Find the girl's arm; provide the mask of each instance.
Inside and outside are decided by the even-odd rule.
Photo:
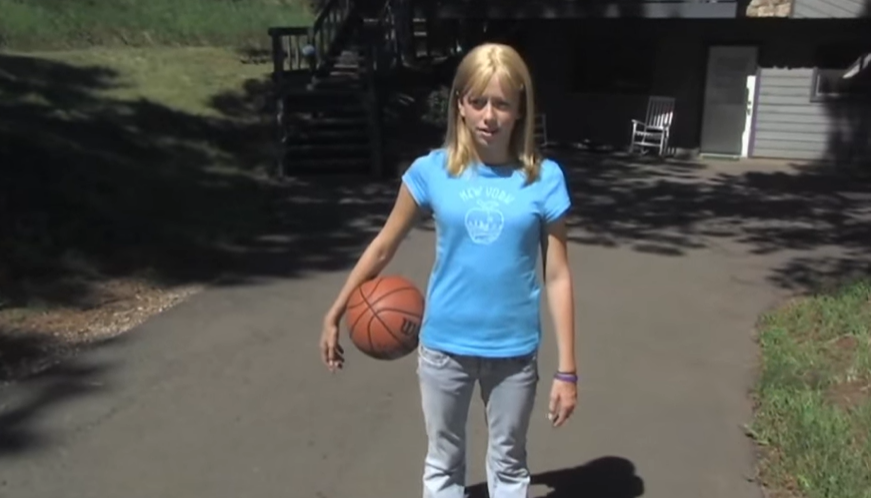
[[[547,226],[544,245],[546,262],[545,270],[545,282],[550,312],[554,323],[558,349],[558,371],[563,372],[576,372],[575,343],[574,305],[572,277],[567,256],[567,228],[565,219],[562,218],[551,223]]]
[[[378,275],[389,263],[415,221],[421,214],[421,210],[403,182],[400,187],[394,206],[386,222],[378,234],[369,244],[348,276],[345,283],[327,314],[326,321],[331,325],[336,324],[343,313],[348,300],[353,290],[366,281]]]

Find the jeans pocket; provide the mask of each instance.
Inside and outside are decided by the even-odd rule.
[[[538,355],[538,351],[532,353],[512,358],[509,360],[512,370],[525,373],[532,377],[537,382],[540,378],[539,374]]]
[[[427,348],[423,345],[419,345],[418,350],[418,357],[419,367],[425,366],[439,369],[445,367],[450,362],[451,358],[449,354],[439,351]]]

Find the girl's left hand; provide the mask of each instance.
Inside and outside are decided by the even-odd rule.
[[[558,427],[564,424],[572,414],[577,403],[577,386],[573,383],[564,381],[554,378],[550,396],[549,411],[549,418],[554,427]]]

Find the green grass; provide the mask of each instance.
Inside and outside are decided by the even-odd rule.
[[[751,430],[763,448],[762,477],[769,486],[809,498],[871,498],[871,282],[864,281],[847,285],[836,292],[796,301],[765,316],[760,331],[763,366],[757,389],[757,410]]]
[[[214,105],[213,98],[217,95],[236,94],[240,96],[245,92],[245,84],[250,80],[267,80],[272,65],[242,63],[243,57],[231,50],[217,47],[149,47],[109,48],[97,47],[92,49],[17,53],[22,56],[80,68],[106,68],[115,73],[107,86],[94,89],[90,95],[119,102],[133,102],[142,99],[161,104],[173,109],[197,115],[220,116],[224,115]],[[262,92],[248,97],[266,99],[268,89],[264,87]]]
[[[305,0],[15,0],[0,0],[0,47],[19,50],[52,49],[98,46],[210,45],[215,46],[268,46],[267,27],[279,25],[285,26],[308,25],[313,20]]]

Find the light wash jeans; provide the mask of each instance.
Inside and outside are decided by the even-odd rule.
[[[418,351],[418,372],[428,444],[423,476],[423,498],[464,498],[466,471],[466,426],[475,382],[479,382],[485,409],[489,435],[487,458],[487,479],[490,498],[527,498],[530,479],[527,463],[526,438],[539,379],[537,354],[513,358],[495,359],[453,355],[429,349],[421,345]]]

